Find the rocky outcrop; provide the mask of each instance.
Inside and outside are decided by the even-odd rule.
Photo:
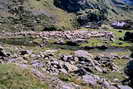
[[[133,27],[133,22],[131,21],[127,21],[129,20],[125,21],[116,21],[111,24],[112,27],[116,29],[125,29],[126,31],[126,29],[130,30],[131,29],[132,31]]]
[[[98,31],[100,32],[94,31],[83,31],[76,30],[72,31],[51,31],[35,32],[30,31],[28,32],[29,31],[21,32],[14,32],[16,33],[7,32],[3,33],[5,34],[1,33],[0,34],[1,34],[0,38],[8,37],[11,38],[15,38],[19,37],[28,36],[40,38],[44,38],[45,39],[43,40],[53,38],[53,39],[57,38],[55,39],[71,40],[69,42],[71,41],[71,43],[78,43],[78,42],[80,43],[84,41],[84,43],[86,39],[93,38],[93,37],[96,38],[104,38],[108,40],[112,40],[114,36],[112,32],[108,32],[106,31],[102,32]]]

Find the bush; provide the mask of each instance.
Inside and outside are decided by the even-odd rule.
[[[42,30],[45,31],[55,31],[64,29],[62,26],[62,28],[58,26],[54,25],[49,25],[51,26],[47,26]]]

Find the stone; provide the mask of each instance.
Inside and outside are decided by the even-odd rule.
[[[114,22],[110,25],[113,27],[119,29],[126,28],[126,24],[128,23],[124,22],[117,21],[115,22]]]
[[[0,51],[4,49],[0,44]]]
[[[60,39],[61,40],[57,40],[57,41],[53,43],[56,44],[61,45],[65,45],[66,42],[64,40]]]
[[[40,53],[41,55],[46,56],[53,56],[54,54],[57,50],[47,50],[45,51]]]
[[[83,77],[83,81],[84,81],[88,84],[90,84],[94,86],[97,85],[97,81],[95,77],[91,75],[84,75]]]
[[[84,68],[80,68],[77,70],[73,72],[79,76],[82,76],[87,74],[87,72]]]
[[[114,86],[111,86],[107,89],[118,89],[118,88]]]
[[[10,58],[12,59],[8,59],[9,64],[10,63],[13,63],[17,61],[17,59],[15,58]]]
[[[28,50],[22,50],[21,52],[20,50],[20,55],[32,54],[32,51]]]
[[[62,86],[63,87],[59,89],[75,89],[75,87],[71,86],[73,85],[66,84]]]
[[[132,89],[132,88],[126,85],[118,85],[118,88],[121,89]]]
[[[32,62],[32,66],[35,67],[43,67],[45,65],[43,63],[37,60],[35,60]]]
[[[133,22],[129,20],[125,20],[121,21],[116,21],[111,24],[111,26],[115,28],[116,29],[132,29],[133,28],[132,24],[133,26]]]
[[[25,69],[29,67],[28,66],[27,64],[19,64],[20,67]]]
[[[92,57],[94,56],[86,51],[82,50],[78,50],[74,52],[74,55],[77,57],[90,58],[94,58]]]
[[[0,51],[0,56],[2,57],[6,57],[7,55],[5,51],[3,50]]]
[[[110,86],[111,84],[107,81],[104,79],[103,78],[102,85],[103,86],[106,88],[110,88]]]
[[[74,56],[70,55],[63,55],[59,58],[63,61],[68,62],[74,61]]]
[[[96,66],[95,67],[96,71],[100,72],[104,72],[103,71],[100,67]]]
[[[72,72],[78,70],[78,68],[74,65],[72,65],[68,63],[64,63],[64,66],[68,72]]]

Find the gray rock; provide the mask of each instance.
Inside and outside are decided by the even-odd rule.
[[[118,88],[121,89],[133,89],[131,87],[124,85],[118,85]]]
[[[118,88],[114,86],[111,86],[107,89],[118,89]]]
[[[6,57],[7,55],[7,53],[3,50],[0,51],[0,56],[2,57]]]
[[[74,53],[76,57],[80,57],[89,58],[93,58],[93,55],[87,52],[88,51],[81,50],[77,50],[79,51],[75,51]]]
[[[75,61],[75,60],[74,56],[70,55],[62,55],[60,59],[63,61],[68,62]]]
[[[111,26],[117,29],[132,29],[133,27],[132,28],[133,22],[131,21],[116,21],[114,22],[113,22]]]
[[[84,68],[80,68],[76,71],[73,72],[79,76],[83,76],[87,74],[87,72]]]
[[[106,88],[110,88],[110,86],[111,84],[107,81],[104,79],[103,78],[102,85]]]
[[[83,81],[84,81],[88,84],[90,84],[94,86],[97,85],[97,80],[94,76],[90,75],[84,75],[83,77]]]
[[[78,71],[77,70],[79,69],[74,65],[72,65],[68,63],[64,63],[64,66],[68,72]]]
[[[100,67],[96,66],[95,67],[96,71],[100,72],[104,72],[103,71]]]
[[[54,54],[57,50],[47,50],[45,51],[40,53],[41,56],[44,57],[49,56],[53,56]]]
[[[32,54],[32,51],[28,50],[22,50],[21,52],[20,50],[20,55]]]
[[[43,67],[45,65],[43,63],[38,60],[34,60],[32,63],[32,66],[35,67]]]
[[[75,89],[75,87],[73,87],[73,86],[69,84],[66,84],[62,86],[63,87],[59,89]]]
[[[64,45],[66,42],[64,40],[60,39],[61,40],[57,40],[55,43],[55,44]]]
[[[0,51],[4,49],[0,44]]]

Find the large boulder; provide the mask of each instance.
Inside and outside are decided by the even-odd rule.
[[[133,43],[133,32],[126,32],[124,38],[125,41],[132,41]]]
[[[127,76],[131,79],[133,80],[133,60],[132,60],[128,62],[127,66],[126,66],[124,71]]]

